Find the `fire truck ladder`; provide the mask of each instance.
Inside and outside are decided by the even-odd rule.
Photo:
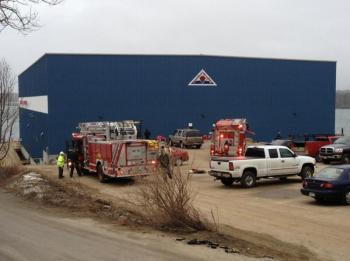
[[[126,137],[136,138],[137,134],[136,124],[139,122],[131,120],[127,120],[123,121],[107,122],[109,121],[101,122],[91,122],[79,123],[80,133],[84,135],[104,135],[106,138],[106,140],[117,139],[125,139],[126,134],[130,134]]]

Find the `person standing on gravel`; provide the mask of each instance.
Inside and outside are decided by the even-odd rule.
[[[162,146],[161,149],[160,156],[159,154],[158,160],[160,164],[160,168],[163,173],[167,175],[171,180],[172,178],[172,172],[170,164],[169,150],[166,151],[164,146]],[[165,175],[164,177],[166,177]]]
[[[63,152],[61,151],[57,159],[56,166],[57,164],[58,170],[58,178],[60,179],[64,177],[63,174],[63,170],[65,162],[65,157]]]
[[[68,151],[68,156],[67,154],[68,161],[70,160],[70,176],[72,179],[73,175],[74,169],[76,169],[78,176],[81,176],[81,171],[78,152],[75,148],[73,149]]]
[[[148,139],[146,140],[150,139],[151,133],[149,130],[149,129],[146,128],[144,134],[145,139]]]

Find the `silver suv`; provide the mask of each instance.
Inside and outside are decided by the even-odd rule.
[[[202,136],[199,130],[195,129],[176,129],[172,135],[169,135],[169,142],[170,146],[178,146],[182,148],[189,147],[194,147],[199,149],[202,146],[203,142]]]

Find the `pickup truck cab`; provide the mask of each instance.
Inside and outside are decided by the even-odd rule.
[[[298,156],[286,146],[261,145],[263,146],[251,146],[247,147],[244,157],[212,157],[210,160],[210,168],[209,175],[221,180],[222,183],[227,186],[231,186],[233,182],[240,182],[242,187],[250,188],[256,186],[256,181],[262,178],[277,178],[284,179],[289,176],[298,175],[303,179],[313,175],[316,162],[314,158],[306,156]]]

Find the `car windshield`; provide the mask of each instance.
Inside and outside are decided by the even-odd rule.
[[[335,144],[349,144],[350,146],[350,137],[341,137],[337,139],[334,143]]]
[[[322,170],[318,173],[314,175],[315,178],[326,179],[333,179],[331,180],[339,179],[344,171],[344,169],[331,167],[329,167]]]
[[[201,131],[195,130],[187,132],[186,136],[189,137],[201,137],[202,136],[200,132]]]

